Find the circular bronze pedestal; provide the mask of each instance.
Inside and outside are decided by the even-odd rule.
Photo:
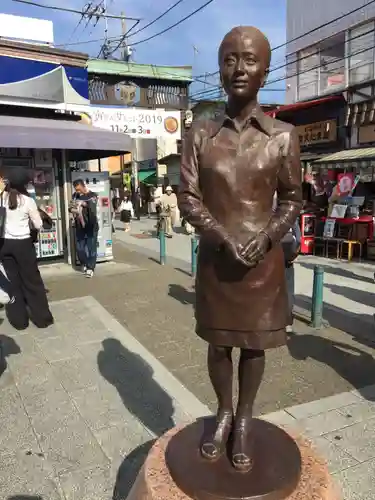
[[[254,419],[253,425],[254,439],[254,467],[250,472],[246,473],[237,472],[233,467],[226,453],[216,461],[212,462],[202,458],[199,451],[202,437],[205,427],[215,425],[215,421],[212,417],[198,421],[184,428],[170,439],[166,452],[166,462],[171,476],[178,487],[187,495],[196,500],[284,500],[292,494],[298,485],[301,473],[301,455],[297,444],[286,432],[272,424],[262,420]]]

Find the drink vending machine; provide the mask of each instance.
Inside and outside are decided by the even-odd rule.
[[[305,213],[300,215],[301,242],[301,246],[300,251],[301,254],[312,254],[313,252],[315,240],[315,233],[316,215],[312,214]]]
[[[89,190],[95,193],[98,197],[97,210],[97,214],[99,226],[97,249],[97,262],[113,260],[112,237],[112,223],[110,185],[109,172],[104,172],[74,171],[72,174],[72,182],[79,179],[83,180]]]

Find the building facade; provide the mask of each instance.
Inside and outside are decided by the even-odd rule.
[[[305,0],[287,0],[287,74],[286,103],[309,100],[346,90],[350,88],[366,88],[362,91],[368,98],[373,96],[373,87],[372,83],[375,79],[375,68],[374,64],[375,50],[375,3],[366,6],[369,0],[316,0],[312,2]]]
[[[97,106],[127,108],[136,108],[150,110],[181,111],[182,115],[188,108],[189,86],[192,81],[192,66],[177,67],[171,66],[159,66],[120,61],[115,61],[99,59],[89,59],[88,64],[89,90],[89,98],[92,106]],[[130,177],[134,178],[134,171],[138,172],[138,179],[141,184],[146,184],[145,179],[156,179],[159,184],[165,184],[163,179],[167,174],[166,167],[159,163],[160,158],[179,153],[180,141],[168,136],[163,136],[156,139],[135,139],[134,154],[130,162],[128,158],[112,158],[107,160],[107,167],[111,174],[122,173],[128,188]]]

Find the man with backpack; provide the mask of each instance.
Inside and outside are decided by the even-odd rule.
[[[76,249],[79,260],[82,266],[82,270],[87,278],[92,278],[96,267],[98,231],[99,227],[97,213],[97,207],[98,199],[96,194],[89,190],[82,179],[77,179],[72,183],[75,190],[69,210],[73,217],[76,236]]]

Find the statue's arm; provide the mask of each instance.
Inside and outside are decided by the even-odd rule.
[[[202,145],[202,139],[204,132],[199,124],[192,126],[183,139],[181,160],[180,179],[180,183],[178,197],[178,204],[182,217],[190,223],[197,231],[202,236],[209,237],[214,244],[220,245],[226,241],[229,237],[225,230],[214,218],[204,204],[202,193],[200,187],[199,162],[199,158]]]
[[[278,175],[277,194],[278,204],[277,208],[264,231],[268,236],[272,244],[277,243],[293,226],[300,213],[302,206],[301,166],[300,161],[300,154],[299,137],[294,127],[291,131],[283,134],[285,143],[282,148],[282,164]]]

